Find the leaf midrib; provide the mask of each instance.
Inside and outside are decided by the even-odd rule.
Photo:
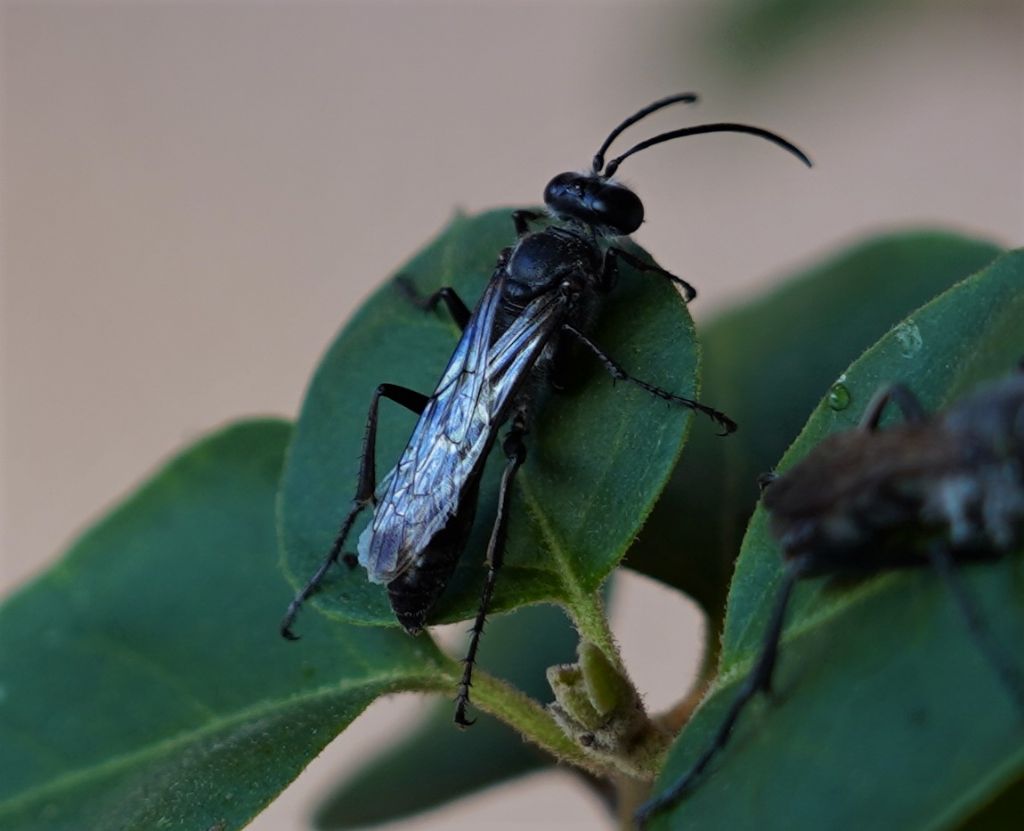
[[[245,708],[225,717],[212,719],[198,727],[161,740],[134,751],[124,753],[96,764],[66,772],[51,780],[0,802],[0,816],[23,809],[34,802],[52,798],[54,794],[91,781],[105,778],[120,771],[171,754],[176,749],[196,743],[227,728],[269,715],[275,715],[292,706],[301,706],[334,697],[339,697],[364,688],[376,698],[388,692],[415,690],[424,692],[447,689],[447,680],[436,673],[425,672],[422,676],[402,673],[383,674],[374,678],[362,678],[322,687],[283,699],[276,699]]]

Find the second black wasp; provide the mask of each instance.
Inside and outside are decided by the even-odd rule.
[[[793,589],[800,580],[818,577],[860,578],[897,569],[931,566],[946,585],[974,642],[1024,719],[1024,679],[1013,652],[992,638],[983,615],[957,572],[963,564],[993,561],[1016,551],[1024,541],[1024,371],[983,386],[942,412],[930,416],[911,389],[898,383],[882,387],[866,406],[858,428],[829,435],[784,473],[762,476],[763,504],[781,548],[785,567],[757,658],[705,749],[668,789],[651,798],[635,815],[640,828],[687,797],[727,745],[741,714],[757,695],[770,693]],[[883,413],[891,403],[902,413],[903,422],[881,427]]]
[[[655,135],[606,162],[606,152],[622,131],[650,114],[676,103],[695,103],[695,94],[685,93],[658,100],[625,119],[605,138],[586,173],[564,172],[550,180],[543,194],[547,215],[521,211],[512,214],[517,242],[499,253],[493,274],[473,312],[452,288],[445,288],[420,298],[407,280],[397,285],[425,310],[444,305],[463,333],[432,395],[387,383],[379,384],[371,400],[354,500],[326,557],[288,608],[281,630],[290,639],[295,615],[339,558],[354,560],[343,549],[358,516],[371,505],[374,514],[357,542],[358,559],[372,582],[386,585],[393,612],[403,627],[414,635],[424,627],[430,610],[444,590],[465,547],[475,517],[484,463],[503,426],[509,425],[501,444],[506,460],[486,556],[488,568],[458,691],[455,722],[466,727],[473,668],[498,573],[502,567],[513,480],[527,457],[526,436],[539,402],[542,385],[559,382],[571,346],[591,354],[614,379],[638,386],[657,398],[705,414],[727,434],[736,428],[732,420],[718,410],[633,376],[589,336],[602,306],[615,287],[620,263],[679,286],[688,301],[697,294],[686,281],[630,253],[621,243],[644,221],[644,206],[636,193],[612,178],[625,159],[642,150],[677,138],[715,132],[743,133],[768,140],[810,165],[808,157],[790,142],[762,128],[727,122],[682,128]],[[378,482],[375,463],[378,406],[384,397],[418,414],[417,424],[396,466]]]

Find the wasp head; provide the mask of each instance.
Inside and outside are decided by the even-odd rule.
[[[811,165],[810,159],[800,149],[776,134],[758,127],[728,122],[713,123],[678,129],[656,135],[641,142],[606,162],[606,154],[614,141],[625,129],[651,114],[671,105],[679,103],[693,104],[698,100],[694,93],[681,93],[655,101],[627,118],[612,130],[594,156],[590,173],[567,172],[558,175],[549,182],[544,193],[545,203],[554,215],[561,219],[572,220],[619,235],[633,234],[644,221],[644,207],[638,196],[626,187],[610,180],[624,160],[643,150],[674,139],[700,134],[723,132],[745,133],[770,141],[794,155],[807,166]]]
[[[595,154],[590,173],[563,172],[549,181],[544,194],[545,203],[556,217],[580,222],[592,227],[605,229],[617,235],[629,235],[639,228],[644,218],[644,205],[631,190],[610,180],[624,160],[636,153],[653,146],[682,137],[717,132],[747,133],[772,142],[791,153],[809,167],[812,163],[803,152],[782,137],[761,128],[727,122],[708,124],[674,130],[656,135],[637,144],[606,163],[606,154],[613,142],[625,129],[651,114],[672,104],[681,103],[692,104],[698,100],[694,93],[682,93],[655,101],[627,118],[611,131]]]
[[[638,196],[624,186],[610,181],[601,175],[568,172],[557,175],[549,182],[544,191],[544,201],[553,214],[562,219],[574,220],[593,226],[607,228],[617,235],[629,235],[639,228],[644,218],[644,207]]]

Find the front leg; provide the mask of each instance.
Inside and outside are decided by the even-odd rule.
[[[737,428],[736,423],[724,413],[692,399],[680,396],[632,376],[583,333],[569,324],[565,324],[562,330],[574,337],[594,354],[606,369],[613,379],[629,382],[645,390],[652,395],[665,401],[683,406],[706,415],[722,428],[721,436],[734,432]]]
[[[622,260],[638,271],[657,274],[667,279],[682,289],[685,302],[691,302],[697,295],[696,289],[686,281],[652,263],[648,263],[623,249],[611,247],[605,253],[602,266],[601,283],[608,289],[614,286],[618,272],[618,261]]]
[[[411,279],[404,275],[400,275],[395,278],[395,285],[404,296],[417,308],[427,311],[433,311],[439,304],[443,302],[460,331],[464,331],[471,315],[470,310],[452,287],[448,286],[443,287],[427,296],[422,295],[415,286]]]
[[[517,210],[512,213],[512,218],[517,236],[521,238],[530,232],[529,223],[540,220],[544,214],[535,211],[523,210]]]

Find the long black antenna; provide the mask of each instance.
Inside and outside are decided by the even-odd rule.
[[[694,93],[681,93],[660,99],[645,107],[626,119],[614,129],[603,142],[593,159],[593,172],[599,175],[604,164],[605,155],[612,142],[628,127],[650,114],[675,103],[695,103],[698,99],[698,95]]]
[[[601,175],[605,177],[612,176],[624,160],[635,153],[655,145],[678,138],[695,135],[718,132],[731,132],[753,135],[767,140],[788,151],[810,168],[812,163],[808,156],[791,142],[772,132],[761,128],[737,123],[723,122],[678,129],[655,136],[639,143],[609,162]]]

